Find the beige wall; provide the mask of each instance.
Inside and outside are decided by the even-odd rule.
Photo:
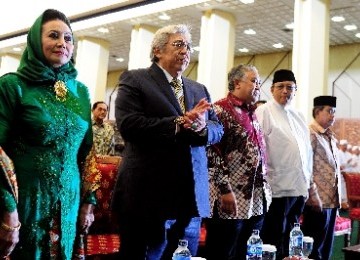
[[[329,78],[327,92],[323,95],[332,95],[333,81],[345,70],[346,70],[337,81],[337,85],[334,94],[338,97],[337,104],[337,118],[360,118],[360,109],[355,105],[359,102],[360,96],[360,58],[355,59],[360,52],[360,44],[347,45],[335,46],[330,47],[329,62]],[[243,63],[255,65],[258,69],[263,82],[261,99],[269,100],[271,98],[270,89],[273,72],[278,69],[291,69],[292,59],[292,52],[276,52],[278,53],[261,54],[250,56],[240,56],[234,58],[234,66]],[[108,73],[107,88],[107,97],[117,85],[119,77],[122,71],[114,71]],[[192,62],[183,75],[195,80],[197,79],[197,62]],[[301,86],[299,86],[299,91],[301,90]]]

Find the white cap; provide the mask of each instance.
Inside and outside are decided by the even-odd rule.
[[[353,146],[352,149],[352,151],[355,151],[359,149],[359,146]]]
[[[352,149],[352,145],[351,144],[347,144],[347,147],[345,147],[349,150]]]
[[[344,145],[348,143],[347,140],[343,139],[342,138],[339,142],[340,145]]]

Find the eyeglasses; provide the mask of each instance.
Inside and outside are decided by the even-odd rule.
[[[297,89],[296,85],[285,85],[281,84],[279,85],[275,85],[274,87],[279,90],[283,90],[285,87],[287,91],[291,92],[295,90],[297,90]]]
[[[194,49],[192,48],[191,43],[187,43],[183,41],[179,40],[177,41],[172,42],[174,43],[169,43],[177,49],[179,49],[179,50],[184,48],[185,46],[188,52],[193,53]]]
[[[336,109],[331,107],[332,108],[328,108],[326,111],[331,115],[335,115],[336,111]]]

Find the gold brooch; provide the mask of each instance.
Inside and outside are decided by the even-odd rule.
[[[56,95],[56,99],[62,102],[64,102],[66,99],[66,97],[68,90],[64,82],[60,80],[59,80],[55,82],[54,89]]]

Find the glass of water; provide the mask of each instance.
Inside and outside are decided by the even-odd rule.
[[[313,238],[308,236],[304,236],[303,239],[303,255],[307,258],[308,258],[312,251],[313,247],[313,242],[314,242]]]

